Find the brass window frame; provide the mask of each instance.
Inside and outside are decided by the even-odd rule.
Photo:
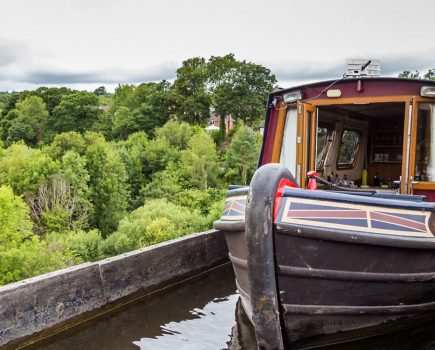
[[[338,150],[336,165],[336,170],[352,169],[354,168],[356,164],[356,160],[358,159],[362,135],[360,130],[358,130],[350,128],[343,128],[343,130],[341,134],[340,142],[340,146]],[[354,132],[358,135],[358,139],[354,148],[352,156],[351,161],[350,163],[339,163],[338,161],[340,154],[341,148],[343,144],[343,138],[345,131],[350,131]]]

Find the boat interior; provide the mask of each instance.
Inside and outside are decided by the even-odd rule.
[[[371,103],[369,104],[355,104],[320,106],[317,110],[317,132],[315,161],[317,174],[325,179],[334,183],[352,187],[361,186],[363,182],[367,186],[393,190],[399,188],[402,169],[402,162],[405,107],[405,103]],[[363,169],[368,172],[367,180],[363,181]]]

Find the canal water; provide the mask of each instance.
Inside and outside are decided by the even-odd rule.
[[[210,272],[191,279],[187,282],[150,295],[107,314],[27,347],[26,350],[59,350],[64,349],[111,350],[256,350],[255,336],[249,321],[241,308],[234,281],[231,265],[227,264]],[[393,334],[375,337],[350,343],[330,346],[323,348],[329,350],[357,350],[361,349],[380,350],[435,350],[435,317],[418,327],[408,326]]]
[[[138,300],[103,316],[46,339],[26,348],[26,350],[58,350],[63,349],[110,350],[212,350],[229,349],[234,350],[255,349],[255,337],[252,329],[238,302],[232,268],[229,263],[208,273],[192,279],[181,285],[169,288]],[[240,322],[245,324],[240,328]]]

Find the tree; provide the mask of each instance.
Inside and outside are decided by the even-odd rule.
[[[93,94],[97,95],[95,96],[99,96],[106,95],[107,94],[106,90],[104,86],[101,86],[99,87],[93,91]]]
[[[238,118],[249,125],[261,118],[264,112],[268,94],[271,91],[276,80],[275,76],[266,67],[249,62],[236,60],[233,53],[222,57],[211,57],[208,65],[209,77],[209,83],[208,88],[212,95],[212,99],[216,114],[221,117],[221,125],[223,125],[226,116],[231,115],[235,120],[237,125]]]
[[[12,188],[8,186],[2,185],[0,188],[0,252],[12,247],[16,247],[32,235],[32,224],[29,217],[29,210],[22,199],[14,194]]]
[[[127,173],[118,153],[111,144],[104,141],[98,141],[89,146],[86,151],[85,155],[87,159],[87,168],[90,178],[89,182],[90,192],[90,200],[93,205],[94,213],[91,223],[102,232],[104,237],[116,230],[119,220],[125,216],[128,202]]]
[[[233,181],[241,181],[245,186],[248,182],[248,178],[255,172],[258,158],[259,148],[259,144],[257,141],[257,135],[250,128],[243,126],[239,127],[232,140],[229,148],[226,154],[227,173],[226,176]]]
[[[10,111],[6,117],[6,120],[14,112],[14,117],[10,119],[6,133],[7,133],[6,142],[10,144],[16,141],[22,140],[27,144],[34,147],[40,142],[42,141],[46,124],[48,119],[48,113],[42,100],[42,99],[36,96],[31,96],[16,104],[16,110]]]
[[[112,123],[112,134],[114,138],[121,139],[127,139],[128,135],[136,131],[140,130],[140,125],[138,124],[138,120],[135,115],[131,112],[129,108],[124,106],[120,106],[116,111],[113,116]]]
[[[420,72],[416,71],[412,72],[408,70],[404,70],[403,72],[399,73],[398,77],[401,78],[416,79],[420,79]]]
[[[92,125],[97,121],[100,113],[99,106],[98,97],[91,93],[83,91],[64,96],[63,96],[59,105],[54,109],[52,119],[51,117],[51,122],[53,132],[56,133],[71,131],[76,131],[82,133],[91,129]]]
[[[124,165],[127,173],[130,195],[128,207],[129,211],[135,209],[143,204],[141,189],[147,181],[146,175],[147,173],[147,156],[149,140],[144,132],[136,132],[138,133],[131,134],[126,141],[121,141],[117,143],[117,150]]]
[[[190,177],[190,181],[192,185],[198,187],[196,188],[207,190],[209,186],[217,184],[220,172],[215,144],[209,135],[203,131],[201,131],[193,136],[190,140],[188,149],[182,152],[182,164],[185,170]]]
[[[51,144],[43,148],[44,152],[50,156],[54,159],[60,159],[65,153],[69,151],[73,151],[80,155],[83,155],[87,147],[86,141],[82,135],[74,131],[57,134]]]
[[[88,208],[82,204],[85,204],[77,198],[73,189],[64,177],[58,174],[51,177],[48,182],[41,183],[36,194],[28,195],[26,199],[31,209],[31,216],[39,234],[55,231],[60,233],[75,229],[81,229],[87,227],[88,215]]]
[[[178,206],[163,199],[157,199],[148,201],[142,206],[131,213],[122,220],[119,225],[119,233],[126,235],[130,241],[135,242],[136,248],[146,246],[177,237],[190,233],[197,232],[204,228],[205,221],[199,212],[195,210],[191,211],[185,207]]]
[[[405,70],[398,74],[399,79],[400,78],[417,79],[422,79],[418,70],[416,70],[413,72],[412,72],[408,70]],[[428,69],[428,70],[423,76],[424,80],[425,79],[435,80],[435,68],[431,68],[433,69]]]
[[[170,144],[168,140],[164,138],[157,138],[150,141],[147,148],[146,157],[146,165],[145,174],[148,179],[151,178],[151,175],[157,172],[164,170],[170,162],[176,163],[179,161],[181,156],[180,151],[175,148],[170,146]]]
[[[433,69],[429,69],[424,75],[425,80],[426,79],[435,80],[435,68],[431,68]]]
[[[125,139],[129,134],[139,131],[144,131],[149,135],[153,135],[154,129],[163,125],[169,120],[170,113],[169,90],[170,83],[163,81],[159,83],[151,83],[141,84],[136,87],[132,85],[124,85],[117,88],[113,97],[113,136],[116,138],[121,138]]]
[[[21,198],[15,195],[9,186],[0,186],[0,285],[16,281],[39,274],[67,266],[71,260],[68,254],[62,255],[52,250],[48,249],[46,245],[40,241],[38,237],[32,233],[32,225],[29,215],[29,210]]]
[[[55,107],[59,105],[63,96],[69,95],[75,92],[69,88],[63,87],[59,88],[53,87],[40,87],[35,90],[30,92],[30,95],[40,97],[44,101],[47,110],[50,115],[52,115]]]
[[[33,149],[21,143],[13,144],[8,148],[0,152],[0,185],[8,185],[13,188],[14,192],[19,195],[36,191],[41,183],[46,182],[53,175],[59,172],[60,167],[59,162],[55,161],[40,150]]]
[[[168,121],[165,125],[160,128],[156,129],[156,139],[163,139],[167,141],[171,147],[173,147],[177,149],[182,150],[186,149],[189,141],[193,133],[193,130],[191,126],[185,122],[173,121]]]
[[[171,89],[171,93],[175,106],[175,114],[178,119],[193,124],[205,124],[210,116],[210,107],[211,99],[210,95],[206,90],[206,85],[209,78],[207,67],[207,63],[205,59],[201,57],[195,57],[182,62],[182,66],[177,71],[177,76]]]

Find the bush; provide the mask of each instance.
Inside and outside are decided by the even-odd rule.
[[[141,207],[135,210],[121,221],[118,230],[120,234],[125,234],[130,241],[135,242],[135,248],[146,246],[159,242],[175,238],[191,233],[200,231],[206,228],[206,220],[198,210],[193,210],[173,204],[164,199],[149,200]]]
[[[0,184],[6,184],[13,188],[15,193],[20,195],[27,192],[35,191],[41,183],[47,181],[51,176],[59,171],[59,163],[53,160],[48,156],[39,150],[33,149],[21,143],[16,143],[0,153]]]
[[[138,245],[124,233],[118,232],[114,232],[103,241],[100,246],[100,251],[101,255],[105,257],[109,257],[136,249]]]

